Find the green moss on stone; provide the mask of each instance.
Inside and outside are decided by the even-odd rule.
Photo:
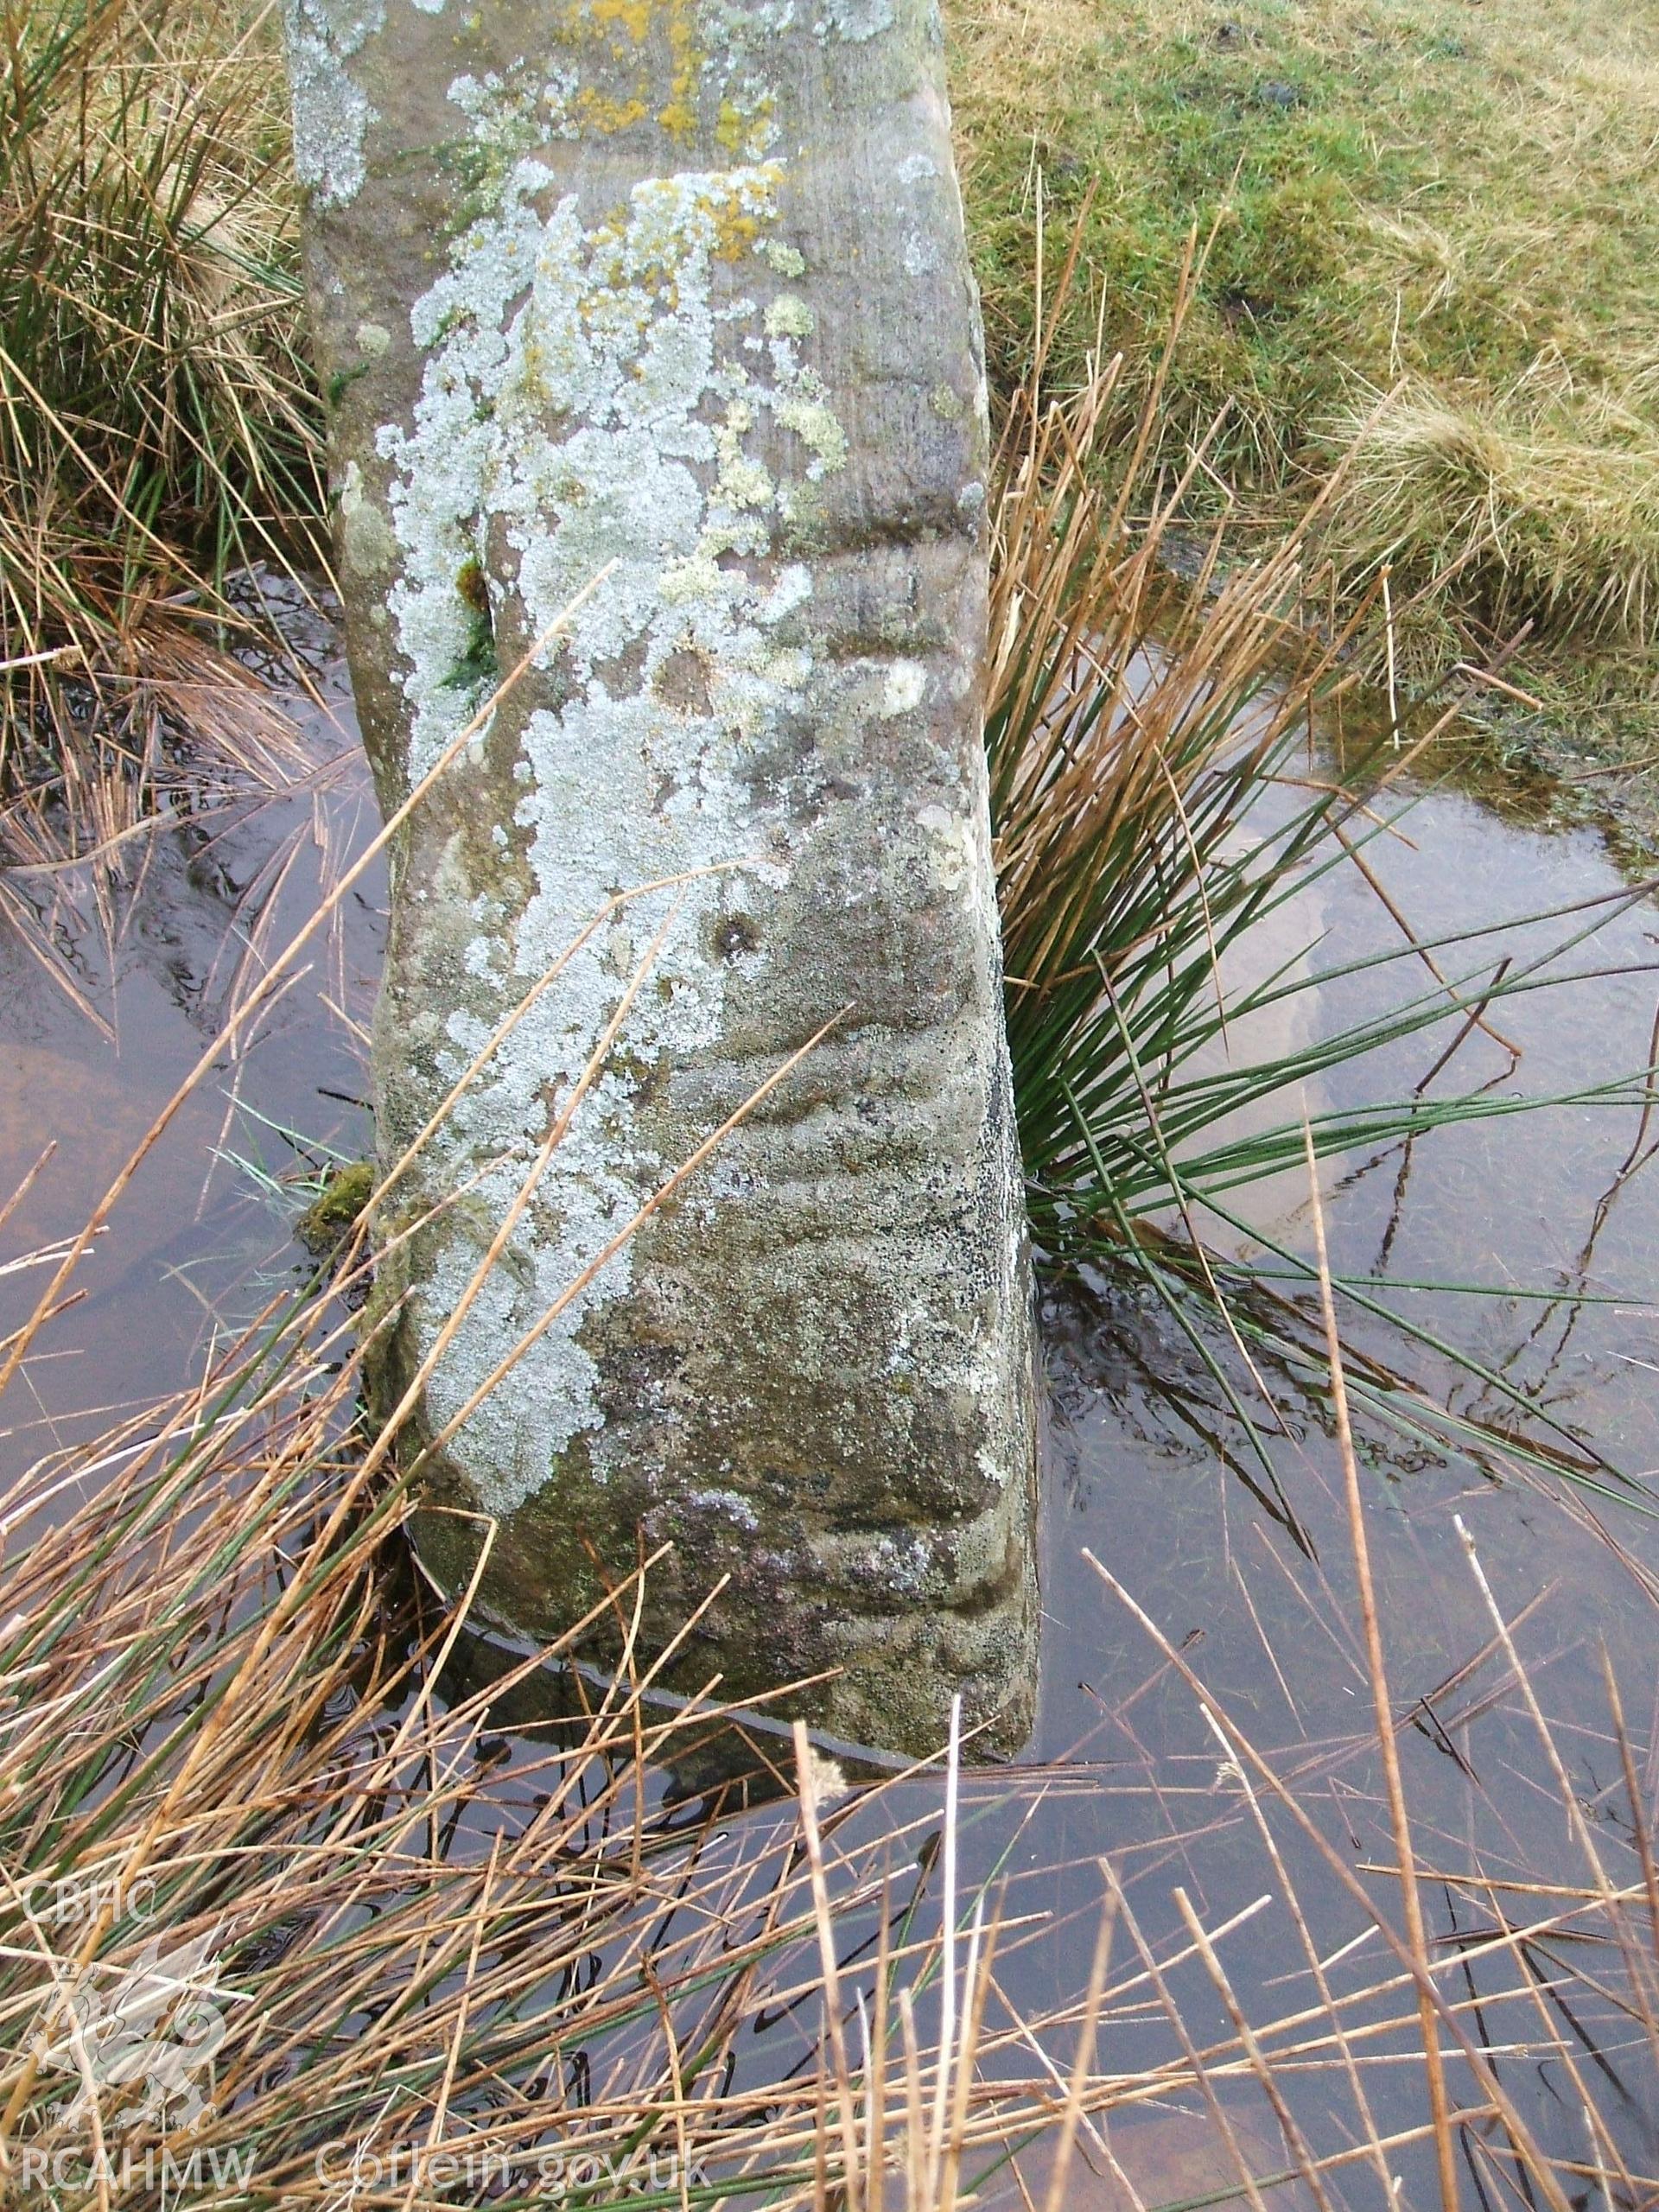
[[[375,1169],[373,1160],[363,1160],[338,1167],[329,1176],[321,1193],[301,1217],[296,1225],[296,1236],[314,1256],[321,1260],[330,1256],[355,1226],[373,1196]]]

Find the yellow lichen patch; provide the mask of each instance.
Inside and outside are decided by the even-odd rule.
[[[672,68],[672,79],[669,100],[658,112],[658,121],[671,136],[688,141],[695,133],[698,121],[697,91],[704,59],[696,36],[694,0],[668,0],[668,37]]]
[[[582,130],[611,136],[645,118],[649,111],[645,102],[638,98],[621,100],[585,87],[577,93],[575,104],[575,117]]]
[[[585,0],[585,4],[577,11],[595,25],[606,29],[620,29],[637,44],[643,44],[649,33],[653,10],[652,0]]]
[[[630,231],[629,251],[642,276],[666,289],[674,284],[690,233],[685,227],[687,215],[696,218],[711,258],[734,262],[753,247],[777,212],[773,197],[783,178],[780,165],[771,162],[741,173],[715,173],[694,179],[649,180],[636,189],[636,200],[641,208],[658,200],[674,217],[664,233],[645,243]],[[608,244],[613,234],[607,224],[595,241]]]
[[[613,56],[622,62],[626,90],[607,93],[584,87],[575,103],[575,118],[582,128],[608,136],[646,118],[651,113],[652,65],[645,50],[656,26],[665,23],[671,68],[670,96],[655,118],[675,137],[689,140],[697,124],[696,92],[705,58],[696,41],[696,0],[573,0],[564,18],[571,32],[596,31],[605,35]]]
[[[772,95],[750,91],[742,105],[734,99],[723,99],[715,127],[715,140],[723,153],[729,153],[743,162],[757,162],[778,136]]]
[[[756,216],[740,211],[728,210],[722,212],[717,222],[717,238],[713,251],[715,259],[736,262],[760,234],[760,221]]]
[[[763,95],[750,111],[741,108],[729,98],[721,102],[715,135],[718,145],[734,157],[752,158],[762,151],[772,136],[773,103],[770,95]]]
[[[649,116],[671,137],[685,145],[696,142],[709,112],[714,112],[713,143],[734,160],[759,162],[778,137],[774,99],[753,70],[753,29],[747,10],[724,0],[557,0],[560,39],[569,46],[595,48],[611,78],[607,92],[582,91],[571,101],[570,119],[581,129],[607,136]]]

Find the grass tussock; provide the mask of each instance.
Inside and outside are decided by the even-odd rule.
[[[1647,648],[1659,633],[1659,417],[1605,393],[1577,398],[1535,385],[1494,403],[1457,404],[1425,390],[1407,391],[1367,419],[1348,423],[1355,450],[1332,518],[1331,537],[1356,572],[1388,566],[1412,598],[1442,609],[1448,579],[1490,633],[1577,632]]]
[[[1311,1261],[1241,1217],[1243,1194],[1314,1159],[1363,1158],[1451,1125],[1562,1106],[1637,1115],[1645,1148],[1653,1070],[1637,1067],[1560,1096],[1526,1090],[1502,1026],[1503,1001],[1590,975],[1597,932],[1643,893],[1503,919],[1468,942],[1425,940],[1389,898],[1373,861],[1413,800],[1409,781],[1464,704],[1456,690],[1409,741],[1385,719],[1357,756],[1339,763],[1318,738],[1357,687],[1368,601],[1333,623],[1334,581],[1313,557],[1364,460],[1363,446],[1267,556],[1238,558],[1224,521],[1197,542],[1179,524],[1205,448],[1178,478],[1158,462],[1161,377],[1145,397],[1126,461],[1108,474],[1096,452],[1120,406],[1123,363],[1116,359],[1078,390],[1046,399],[1036,373],[1014,395],[995,468],[992,654],[986,729],[1015,1097],[1033,1229],[1052,1262],[1103,1268],[1154,1293],[1224,1389],[1270,1490],[1279,1491],[1274,1449],[1246,1407],[1269,1367],[1325,1390],[1329,1363],[1308,1313]],[[1415,1356],[1465,1374],[1498,1408],[1504,1448],[1548,1483],[1575,1482],[1643,1504],[1611,1463],[1516,1385],[1383,1305],[1380,1283],[1339,1284],[1347,1322],[1384,1323],[1396,1354],[1353,1361],[1356,1398],[1417,1442],[1487,1465],[1495,1433],[1448,1414],[1442,1389],[1407,1372]],[[1357,957],[1321,957],[1308,899],[1335,872],[1357,871],[1376,899],[1377,944]],[[1463,1074],[1465,1048],[1478,1035],[1509,1058],[1508,1068]],[[1242,1396],[1211,1347],[1216,1322],[1249,1382]],[[1421,1073],[1402,1084],[1400,1050],[1421,1039]],[[1258,1260],[1223,1260],[1214,1248],[1243,1237]],[[1348,983],[1370,1012],[1332,1019]],[[1268,1275],[1302,1286],[1301,1298],[1262,1287]],[[1179,303],[1165,370],[1185,342]]]
[[[1122,380],[1117,360],[1074,397],[1045,403],[1033,379],[1015,397],[999,456],[987,737],[995,855],[1002,911],[1008,1026],[1025,1154],[1039,1229],[1058,1235],[1059,1208],[1093,1175],[1119,1226],[1172,1197],[1169,1177],[1147,1153],[1147,1108],[1170,1098],[1195,1047],[1226,1022],[1218,966],[1228,948],[1273,909],[1290,874],[1316,849],[1347,804],[1336,788],[1314,797],[1270,851],[1241,841],[1248,816],[1319,707],[1344,688],[1337,641],[1321,641],[1306,615],[1300,537],[1264,564],[1223,567],[1224,537],[1212,535],[1184,578],[1170,567],[1183,483],[1160,484],[1151,455],[1156,402],[1143,411],[1137,456],[1116,487],[1093,464]]]
[[[301,349],[302,293],[282,80],[269,25],[173,0],[66,0],[45,8],[5,0],[0,9],[0,766],[16,785],[49,782],[66,746],[123,759],[142,778],[171,729],[194,721],[212,677],[232,704],[244,686],[204,626],[237,619],[223,592],[228,572],[298,550],[320,506],[318,411]]]
[[[1622,625],[1641,636],[1650,691],[1653,638],[1650,576],[1658,442],[1651,338],[1659,310],[1659,42],[1651,14],[1570,0],[1414,0],[1315,1],[1289,10],[1268,0],[1154,0],[1104,11],[1068,1],[952,0],[946,10],[964,187],[993,357],[1007,387],[1024,375],[1039,321],[1030,281],[1041,230],[1063,238],[1081,220],[1088,279],[1058,311],[1049,341],[1053,374],[1075,385],[1100,353],[1125,356],[1114,429],[1126,437],[1155,380],[1161,380],[1156,450],[1176,473],[1208,435],[1207,466],[1191,479],[1188,504],[1200,514],[1237,497],[1265,531],[1284,528],[1346,448],[1352,391],[1410,389],[1412,412],[1378,461],[1379,512],[1356,493],[1342,543],[1363,585],[1412,512],[1421,515],[1428,557],[1437,519],[1478,526],[1427,427],[1437,416],[1465,425],[1456,470],[1488,474],[1496,493],[1486,551],[1452,573],[1437,667],[1490,647],[1491,595],[1549,616],[1558,640],[1586,641]],[[1163,343],[1191,233],[1210,240],[1179,359],[1165,370]],[[1539,383],[1576,395],[1564,410],[1528,400]],[[1564,645],[1534,656],[1571,683]],[[1470,450],[1497,446],[1487,471]]]

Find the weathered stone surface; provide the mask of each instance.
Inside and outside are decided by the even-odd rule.
[[[752,1689],[841,1667],[804,1707],[840,1735],[902,1748],[936,1744],[952,1690],[1017,1740],[1034,1681],[1033,1368],[1024,1232],[1003,1034],[977,692],[985,606],[985,396],[932,8],[906,0],[289,0],[290,54],[317,338],[334,416],[340,560],[355,689],[383,801],[404,795],[556,613],[607,562],[615,568],[416,815],[395,858],[391,942],[375,1048],[382,1159],[396,1158],[497,1025],[614,893],[701,868],[719,871],[630,904],[583,948],[491,1059],[380,1221],[382,1302],[398,1301],[386,1387],[414,1373],[456,1307],[656,931],[670,925],[612,1058],[427,1384],[415,1431],[435,1434],[675,1165],[830,1016],[840,1027],[525,1353],[443,1453],[420,1536],[424,1560],[451,1586],[471,1573],[486,1516],[499,1524],[481,1596],[493,1616],[531,1633],[563,1627],[636,1559],[637,1531],[676,1550],[653,1579],[647,1637],[662,1638],[721,1573],[733,1579],[674,1675]]]

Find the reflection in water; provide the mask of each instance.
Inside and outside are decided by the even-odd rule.
[[[1019,2023],[1078,2002],[1109,1876],[1122,1886],[1096,2069],[1138,2075],[1230,2035],[1226,1995],[1191,1941],[1176,1891],[1218,1937],[1217,1957],[1274,2057],[1298,2126],[1318,2156],[1389,2139],[1332,2176],[1333,2202],[1426,2204],[1435,2189],[1410,1984],[1361,1904],[1399,1916],[1337,1453],[1323,1411],[1287,1373],[1268,1374],[1278,1496],[1234,1478],[1250,1465],[1229,1397],[1160,1306],[1100,1281],[1052,1294],[1045,1313],[1056,1433],[1044,1560],[1046,1622],[1039,1732],[1024,1769],[964,1782],[963,1884],[988,1883],[1006,1923],[987,2017],[986,2069],[1029,2076],[1038,2066]],[[1455,1962],[1459,2019],[1497,2068],[1500,2089],[1553,2156],[1655,2172],[1655,2054],[1624,2001],[1604,1928],[1503,1939],[1599,1891],[1586,1834],[1615,1888],[1643,1880],[1602,1672],[1605,1648],[1631,1722],[1640,1785],[1651,1801],[1659,1522],[1632,1503],[1554,1495],[1489,1452],[1481,1469],[1377,1432],[1361,1440],[1393,1706],[1435,1958]],[[1349,1316],[1357,1342],[1470,1420],[1513,1421],[1497,1383],[1435,1354],[1440,1337],[1633,1475],[1659,1470],[1651,1326],[1659,1193],[1642,1116],[1571,1107],[1445,1129],[1332,1165],[1324,1188],[1334,1265],[1421,1332],[1405,1351],[1378,1321]],[[45,1334],[6,1414],[8,1473],[191,1377],[205,1346],[293,1277],[296,1252],[266,1182],[365,1148],[361,1046],[379,942],[378,890],[348,902],[334,935],[171,1125],[86,1266],[84,1298]],[[373,807],[355,751],[319,720],[311,779],[240,819],[162,827],[108,945],[89,930],[68,949],[113,1033],[105,1040],[35,963],[5,942],[3,1188],[16,1184],[49,1137],[59,1148],[6,1228],[17,1255],[72,1233],[242,992],[369,830]],[[1549,1093],[1648,1065],[1655,1020],[1655,912],[1635,905],[1573,962],[1606,971],[1567,990],[1511,999],[1440,1069],[1444,1032],[1325,1077],[1327,1108],[1455,1081]],[[1433,792],[1370,858],[1420,933],[1436,938],[1618,887],[1598,840],[1506,824],[1466,796]],[[1150,2094],[1086,2140],[1071,2206],[1203,2201],[1233,2183],[1213,2110]],[[848,1806],[833,1847],[888,1876],[843,1923],[847,1965],[868,1967],[882,1918],[937,1919],[937,1777]],[[1267,957],[1329,975],[1392,926],[1357,876],[1328,876]],[[1306,1188],[1284,1177],[1213,1232],[1221,1249],[1311,1245]],[[1453,1522],[1466,1524],[1541,1704],[1586,1824],[1577,1834]],[[804,2005],[764,2018],[735,2060],[748,2082],[817,2064],[817,2016]],[[1281,2122],[1242,2061],[1222,2082],[1224,2117],[1253,2172],[1285,2168]],[[1383,969],[1300,1001],[1296,1019],[1337,1028],[1381,1009],[1398,980]],[[791,1809],[760,1808],[729,1830],[734,1870],[792,1834]],[[1465,2142],[1469,2201],[1503,2202],[1513,2187]],[[6,1328],[27,1312],[41,1278],[26,1269],[0,1280]],[[1611,2136],[1586,2145],[1586,2072]],[[1091,1552],[1167,1641],[1163,1647],[1085,1554]],[[1214,1367],[1243,1388],[1235,1353],[1217,1330]],[[1344,2008],[1351,2047],[1332,2041],[1326,1999]],[[1025,2177],[1039,2202],[1046,2185],[1040,2145]],[[1005,2175],[986,2201],[1019,2202]],[[1233,1050],[1264,1049],[1242,1024]]]
[[[1078,1869],[1065,1879],[1080,1901],[1097,1854],[1110,1854],[1154,1942],[1185,1939],[1171,1893],[1180,1884],[1210,1918],[1271,1899],[1221,1948],[1258,2021],[1319,1994],[1244,1779],[1250,1777],[1320,1955],[1339,1993],[1385,1979],[1391,1962],[1325,1860],[1210,1724],[1192,1685],[1084,1556],[1095,1553],[1309,1813],[1343,1864],[1399,1913],[1338,1458],[1324,1414],[1284,1375],[1272,1375],[1274,1459],[1293,1527],[1262,1509],[1226,1471],[1249,1463],[1227,1396],[1184,1351],[1163,1313],[1102,1284],[1052,1300],[1046,1325],[1059,1441],[1044,1559],[1047,1615],[1038,1756],[1096,1776],[1096,1789],[1051,1799],[1028,1830],[1033,1862]],[[1371,1548],[1400,1750],[1433,1945],[1463,1961],[1461,1993],[1484,2042],[1526,2045],[1502,2070],[1526,2122],[1557,2156],[1589,2157],[1575,2069],[1590,2069],[1622,2132],[1616,2152],[1650,2176],[1659,2158],[1653,2048],[1590,1959],[1611,1947],[1604,1929],[1494,1951],[1493,1936],[1560,1905],[1535,1885],[1597,1887],[1453,1522],[1460,1515],[1508,1620],[1612,1883],[1641,1883],[1603,1675],[1605,1648],[1647,1758],[1651,1752],[1659,1530],[1647,1498],[1554,1497],[1491,1452],[1483,1471],[1377,1431],[1361,1440]],[[1343,1162],[1323,1193],[1333,1265],[1427,1336],[1454,1344],[1619,1466],[1642,1477],[1659,1467],[1659,1405],[1650,1387],[1659,1173],[1646,1171],[1643,1114],[1570,1107],[1448,1129]],[[1649,1065],[1656,1000],[1654,910],[1637,904],[1570,962],[1608,971],[1565,990],[1518,997],[1461,1039],[1454,1071],[1435,1071],[1446,1037],[1421,1038],[1326,1078],[1328,1106],[1408,1094],[1425,1078],[1546,1095]],[[1619,887],[1597,838],[1536,835],[1443,791],[1422,797],[1376,864],[1420,935],[1440,938]],[[1469,1419],[1513,1427],[1514,1408],[1492,1382],[1350,1312],[1357,1341]],[[1367,887],[1345,873],[1324,879],[1305,931],[1316,969],[1329,974],[1376,944],[1381,917]],[[1382,2131],[1421,2124],[1424,2077],[1405,2023],[1367,2046],[1361,2080]],[[1286,1182],[1252,1193],[1248,1230],[1213,1224],[1218,1246],[1312,1249],[1307,1192]],[[1365,2137],[1354,2088],[1327,2051],[1295,2107],[1318,2152]],[[1033,2011],[1077,1988],[1075,1948],[1027,1953],[1018,2000]],[[1349,976],[1318,995],[1318,1018],[1334,1030],[1382,1004],[1382,980]],[[1433,2199],[1433,2153],[1421,2139],[1394,2159],[1407,2203]],[[1201,1972],[1185,1984],[1198,2020],[1220,2033],[1215,1989]],[[1518,961],[1548,940],[1532,930],[1504,942]],[[1370,2202],[1376,2190],[1357,2169],[1344,2194]],[[1218,1331],[1215,1361],[1246,1381]]]
[[[56,971],[12,930],[0,935],[0,1196],[16,1190],[49,1142],[54,1147],[4,1230],[12,1271],[0,1280],[0,1335],[18,1326],[48,1278],[22,1262],[80,1230],[156,1116],[378,823],[342,671],[330,670],[318,704],[296,709],[308,766],[278,793],[208,814],[166,817],[122,850],[120,875],[92,897],[89,868],[13,878],[45,928]],[[12,1478],[30,1464],[194,1379],[206,1351],[300,1280],[289,1222],[298,1205],[275,1186],[367,1149],[363,1042],[380,958],[382,881],[373,873],[361,880],[299,963],[300,973],[236,1039],[172,1121],[80,1267],[78,1302],[43,1332],[11,1390],[0,1428],[0,1477]]]

